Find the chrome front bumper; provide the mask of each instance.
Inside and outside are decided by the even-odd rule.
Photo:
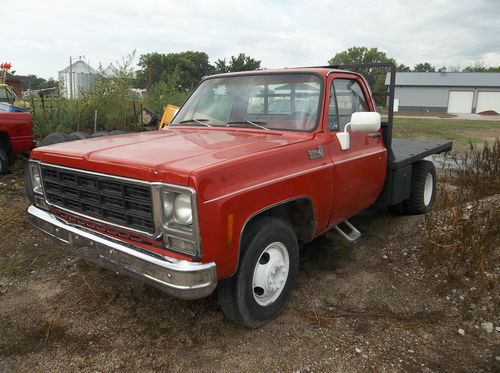
[[[122,273],[150,284],[169,294],[182,299],[197,299],[207,296],[213,292],[217,283],[215,263],[198,263],[174,259],[150,252],[69,224],[49,213],[32,205],[28,209],[29,220],[32,225],[63,244],[70,251],[90,262],[118,273]]]

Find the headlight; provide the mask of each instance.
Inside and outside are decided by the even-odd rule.
[[[201,242],[199,234],[199,227],[196,197],[196,193],[193,188],[169,185],[162,188],[161,195],[163,226],[163,240],[166,248],[175,251],[183,253],[193,257],[201,257]]]
[[[32,188],[35,193],[42,194],[43,192],[39,164],[37,163],[30,163],[29,166]]]
[[[175,220],[180,224],[185,225],[191,225],[193,220],[192,217],[191,197],[186,194],[179,194],[175,197],[174,204],[174,208]]]

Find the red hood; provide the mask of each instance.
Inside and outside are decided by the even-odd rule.
[[[151,132],[146,132],[69,142],[38,148],[32,151],[32,158],[54,164],[151,181],[161,181],[187,185],[189,176],[192,171],[226,161],[282,146],[307,140],[313,137],[312,133],[269,132],[258,130],[237,129],[191,128],[183,127]]]

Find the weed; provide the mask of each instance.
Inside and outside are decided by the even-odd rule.
[[[450,280],[477,277],[487,278],[489,273],[498,265],[498,253],[500,225],[500,141],[498,137],[492,145],[485,143],[481,150],[471,143],[467,152],[459,158],[455,156],[443,171],[443,178],[446,182],[439,192],[436,209],[425,217],[426,230],[423,240],[423,249],[424,261],[432,267],[444,271]]]

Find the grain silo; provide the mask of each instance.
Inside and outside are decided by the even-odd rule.
[[[58,73],[60,86],[60,91],[62,96],[68,98],[79,98],[82,91],[87,91],[98,78],[98,71],[93,68],[83,60],[79,59]]]

